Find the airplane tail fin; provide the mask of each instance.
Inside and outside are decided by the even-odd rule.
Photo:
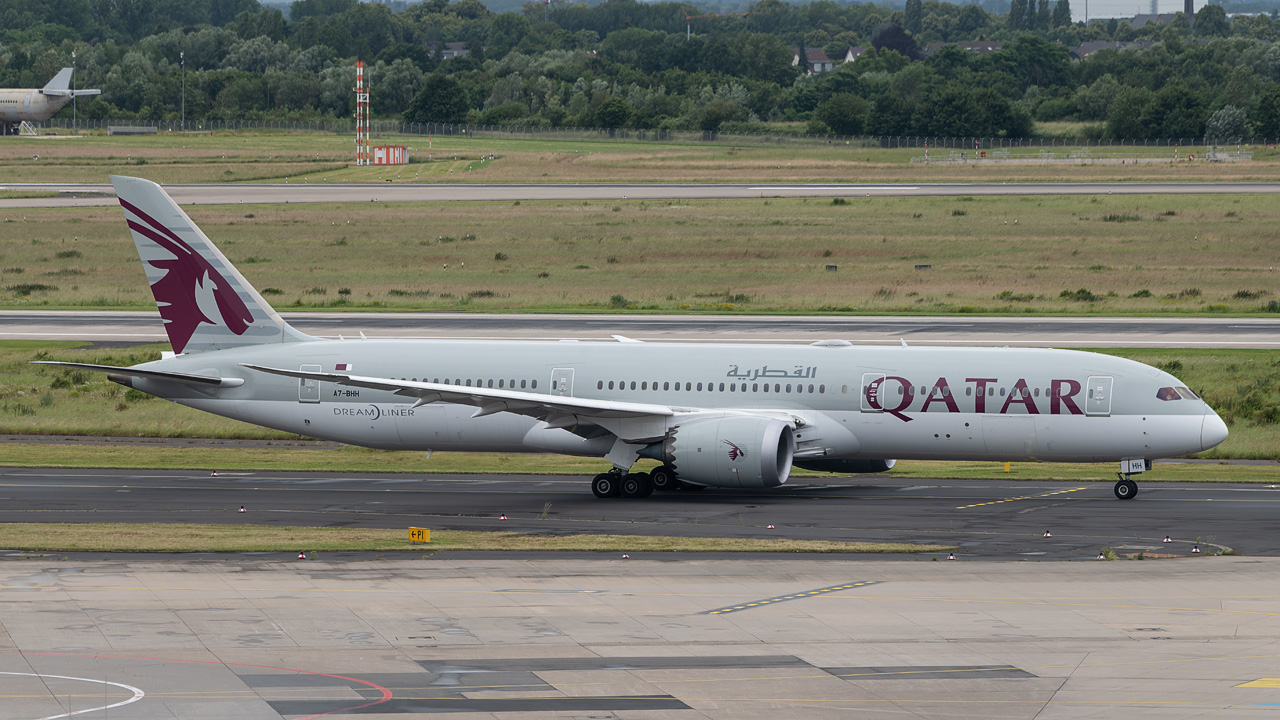
[[[67,67],[60,70],[42,89],[48,94],[70,94],[71,82],[73,72],[73,68]]]
[[[261,344],[310,340],[315,339],[294,329],[282,319],[158,184],[139,178],[110,176],[123,210],[173,349],[174,353],[197,352]]]

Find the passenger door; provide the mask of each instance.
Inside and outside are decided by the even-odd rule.
[[[1086,405],[1086,416],[1109,416],[1111,409],[1113,382],[1114,378],[1109,376],[1092,376],[1088,378]]]
[[[320,392],[319,381],[313,379],[303,378],[299,378],[299,402],[306,403],[320,403]],[[318,364],[302,364],[299,368],[301,372],[322,372],[322,366]]]
[[[573,396],[573,386],[574,368],[555,368],[552,373],[551,384],[551,394],[561,396]]]

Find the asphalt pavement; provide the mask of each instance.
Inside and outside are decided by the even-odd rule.
[[[795,478],[779,489],[754,491],[710,489],[700,492],[656,493],[648,499],[598,499],[591,494],[587,477],[504,475],[437,475],[224,472],[11,468],[0,471],[0,522],[165,522],[514,531],[559,534],[608,534],[738,538],[781,538],[955,545],[961,557],[1003,560],[1092,560],[1104,546],[1122,553],[1189,555],[1198,544],[1203,554],[1230,550],[1248,555],[1280,555],[1280,536],[1274,532],[1280,489],[1264,485],[1159,483],[1159,467],[1139,482],[1139,497],[1125,502],[1114,498],[1109,468],[1099,467],[1098,482],[1069,483],[1004,480],[930,480],[861,476],[825,479]],[[1212,480],[1217,465],[1202,465],[1207,480]]]

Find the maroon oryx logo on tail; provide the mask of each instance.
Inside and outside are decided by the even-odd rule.
[[[734,443],[728,440],[723,440],[724,443],[730,446],[730,450],[728,452],[728,456],[731,461],[735,461],[740,458],[746,457],[747,453]]]
[[[224,326],[236,335],[243,335],[253,322],[252,313],[221,273],[175,233],[122,198],[120,202],[127,214],[126,219],[131,230],[149,239],[173,255],[173,259],[147,260],[148,264],[165,271],[165,275],[151,285],[174,352],[181,353],[201,323]],[[209,298],[215,301],[221,323],[205,314]]]

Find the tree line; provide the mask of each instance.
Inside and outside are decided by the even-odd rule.
[[[1013,0],[1008,13],[996,14],[978,5],[909,0],[901,11],[872,4],[753,2],[737,15],[691,18],[691,5],[612,0],[593,6],[558,0],[526,4],[521,12],[494,13],[478,0],[433,0],[397,7],[346,0],[297,0],[285,11],[250,0],[62,0],[58,3],[0,0],[0,87],[39,87],[76,55],[77,86],[102,88],[103,94],[77,108],[81,117],[179,121],[184,96],[189,127],[205,119],[318,119],[353,115],[355,60],[366,61],[374,116],[422,122],[752,131],[780,125],[815,134],[1016,137],[1032,134],[1035,121],[1083,121],[1089,137],[1126,139],[1276,137],[1280,130],[1280,23],[1268,15],[1228,19],[1220,5],[1205,6],[1190,24],[1180,12],[1168,23],[1135,27],[1127,20],[1072,22],[1069,0]],[[831,72],[809,73],[795,59],[799,48],[819,49],[838,61]],[[947,43],[976,40],[998,43],[1001,49],[980,54]],[[1070,49],[1099,41],[1126,45],[1088,52],[1077,60]],[[854,62],[840,63],[850,47],[862,52]]]

